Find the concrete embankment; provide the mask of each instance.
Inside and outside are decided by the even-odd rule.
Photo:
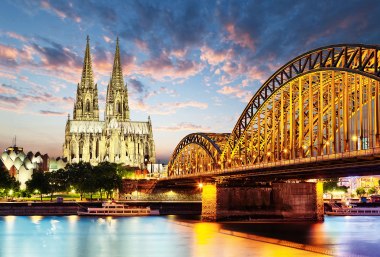
[[[41,215],[45,216],[62,215],[76,215],[78,210],[87,208],[88,207],[100,207],[103,202],[65,202],[61,203],[53,202],[5,202],[0,204],[0,216],[13,215],[20,216]],[[132,207],[136,206],[145,207],[149,206],[153,210],[159,210],[161,215],[201,215],[201,202],[153,202],[133,201],[124,203]]]

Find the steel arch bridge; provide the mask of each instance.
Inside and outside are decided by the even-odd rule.
[[[191,134],[182,139],[173,153],[169,163],[168,172],[169,176],[192,174],[224,169],[250,166],[260,164],[314,157],[364,151],[368,149],[377,149],[380,145],[379,94],[380,72],[380,46],[353,44],[342,44],[319,48],[303,54],[288,62],[274,73],[261,87],[251,99],[238,120],[231,134]],[[192,155],[188,149],[196,148],[197,144],[197,155]],[[219,135],[216,140],[209,135]]]

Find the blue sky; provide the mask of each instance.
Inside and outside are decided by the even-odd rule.
[[[16,134],[18,144],[27,150],[38,151],[54,156],[61,156],[64,137],[64,128],[68,113],[72,114],[77,84],[80,80],[86,39],[89,34],[95,77],[99,90],[101,118],[104,110],[106,88],[112,68],[116,37],[119,36],[125,82],[128,84],[131,120],[144,121],[151,116],[158,160],[167,161],[178,142],[187,134],[195,132],[231,132],[242,111],[255,92],[268,77],[284,64],[298,55],[317,47],[339,43],[353,43],[380,44],[380,4],[376,1],[189,1],[184,0],[136,1],[38,1],[18,0],[0,2],[0,145],[2,149],[11,145],[12,139]]]

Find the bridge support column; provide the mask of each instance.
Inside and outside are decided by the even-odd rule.
[[[268,219],[305,220],[324,221],[323,186],[322,182],[312,183],[307,182],[291,183],[273,183],[245,185],[240,186],[236,182],[224,182],[223,184],[213,183],[208,183],[203,186],[202,195],[202,221],[209,221],[264,218]]]
[[[204,185],[202,189],[202,215],[201,217],[202,221],[216,221],[217,219],[217,188],[216,183],[208,183]]]
[[[315,186],[315,194],[316,200],[315,198],[316,208],[316,220],[319,221],[323,221],[324,219],[324,211],[323,192],[323,182],[319,181],[318,181]]]

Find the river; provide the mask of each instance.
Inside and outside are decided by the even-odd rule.
[[[380,256],[380,217],[327,217],[324,223],[296,222],[292,223],[276,222],[242,222],[220,223],[202,223],[196,220],[189,220],[190,226],[177,225],[178,217],[171,216],[165,217],[98,218],[94,217],[62,216],[58,217],[28,216],[6,216],[0,218],[0,257],[40,257],[44,256],[55,257],[87,257],[104,256],[115,257],[119,256],[144,257],[183,257],[194,256],[198,257],[261,256],[322,256],[324,255],[274,244],[265,243],[219,233],[219,229],[237,231],[304,244],[315,246],[322,248],[333,250],[336,256]]]

